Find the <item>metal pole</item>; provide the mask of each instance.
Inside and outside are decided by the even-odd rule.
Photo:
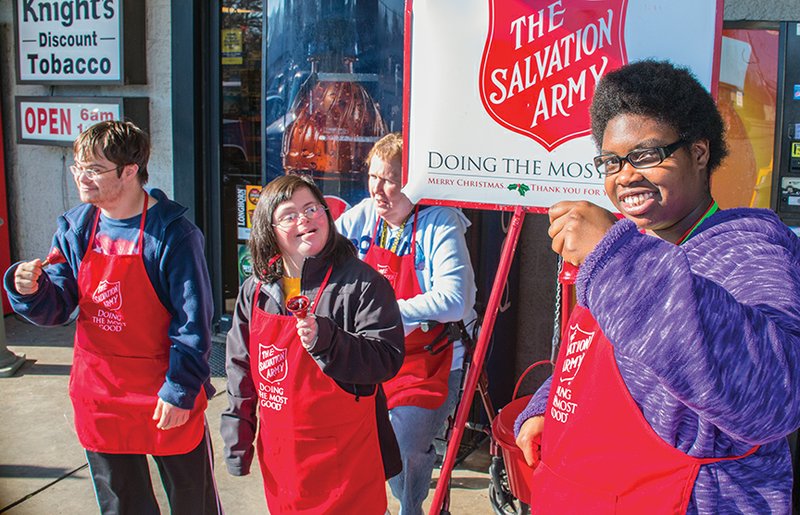
[[[4,321],[4,316],[0,311],[0,378],[13,376],[25,361],[25,354],[17,355],[6,347],[6,337]]]
[[[473,362],[468,373],[464,389],[464,394],[459,404],[451,437],[448,444],[430,510],[429,515],[440,515],[442,512],[445,493],[448,488],[457,453],[464,431],[477,384],[483,367],[489,341],[497,315],[501,298],[518,242],[525,213],[524,207],[516,206],[501,254],[499,265],[486,310],[486,317],[482,326],[473,356]]]

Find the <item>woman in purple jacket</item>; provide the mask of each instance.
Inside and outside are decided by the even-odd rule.
[[[589,202],[560,202],[550,209],[552,248],[569,262],[580,266],[577,287],[578,304],[569,323],[553,377],[538,391],[517,421],[518,444],[532,463],[542,454],[534,475],[533,512],[638,513],[790,513],[793,469],[786,437],[800,426],[800,247],[797,238],[771,211],[745,208],[720,211],[710,192],[710,175],[726,155],[723,122],[711,97],[689,72],[664,62],[642,61],[607,74],[597,86],[591,111],[593,136],[601,150],[594,164],[605,179],[606,193],[624,218],[618,222],[613,214]]]

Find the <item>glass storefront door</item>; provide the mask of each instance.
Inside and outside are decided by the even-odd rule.
[[[249,272],[245,242],[248,236],[249,215],[254,207],[261,182],[262,159],[260,134],[262,113],[261,86],[263,13],[262,0],[240,1],[224,0],[220,20],[221,53],[220,57],[221,99],[221,160],[222,254],[223,312],[230,313],[233,309],[240,284]]]

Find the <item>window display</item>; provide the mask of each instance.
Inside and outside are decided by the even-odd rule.
[[[368,196],[365,158],[373,143],[388,132],[402,130],[404,0],[281,0],[224,1],[221,13],[221,49],[222,91],[223,291],[226,312],[231,312],[239,286],[249,272],[249,257],[246,251],[253,189],[286,172],[311,176],[326,196],[334,216]]]

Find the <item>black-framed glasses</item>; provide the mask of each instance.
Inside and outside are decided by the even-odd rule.
[[[670,156],[678,149],[687,143],[685,140],[681,139],[669,145],[659,147],[643,148],[633,150],[623,157],[612,153],[602,154],[594,158],[594,164],[599,173],[607,176],[615,174],[621,170],[623,162],[627,161],[633,168],[640,169],[652,168],[662,163],[666,158]]]
[[[73,176],[77,177],[83,174],[90,179],[94,179],[100,175],[114,171],[117,171],[125,165],[120,165],[106,170],[93,168],[85,168],[73,163],[69,168]]]
[[[312,220],[318,217],[327,210],[322,204],[312,204],[298,212],[292,212],[283,215],[271,225],[287,229],[295,225],[299,222],[301,216],[307,220]]]

